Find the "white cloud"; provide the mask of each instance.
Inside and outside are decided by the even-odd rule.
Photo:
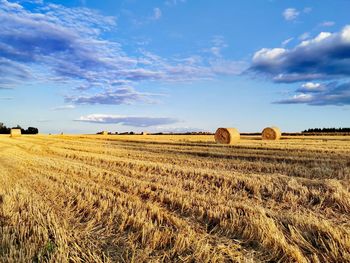
[[[82,116],[78,119],[74,121],[104,124],[120,124],[125,126],[140,127],[147,127],[161,125],[173,124],[179,122],[179,120],[173,118],[163,117],[159,117],[127,116],[119,115],[99,114],[91,114],[86,116]]]
[[[279,57],[281,57],[286,51],[286,49],[282,48],[275,48],[271,49],[263,48],[255,53],[253,57],[253,62],[258,63],[264,62],[268,62],[277,61]]]
[[[328,32],[322,32],[313,38],[302,42],[293,48],[288,49],[278,48],[264,48],[256,52],[252,58],[253,64],[252,68],[256,71],[265,73],[271,76],[274,81],[279,82],[288,82],[307,81],[337,78],[344,76],[350,76],[349,64],[350,62],[349,58],[350,42],[350,25],[345,27],[339,32],[332,33]]]
[[[304,88],[311,89],[316,89],[320,87],[321,85],[320,83],[306,82],[308,83],[302,84],[303,89]]]
[[[344,28],[341,33],[341,39],[344,41],[342,42],[350,43],[350,25],[348,25],[345,27]]]
[[[218,59],[210,62],[211,67],[213,72],[218,74],[229,75],[238,75],[244,72],[248,67],[248,63],[244,61],[231,61],[222,59]]]
[[[301,42],[299,46],[307,46],[311,44],[319,43],[328,38],[332,36],[332,33],[328,32],[322,32],[314,38],[310,40],[306,40]]]
[[[221,52],[223,49],[228,47],[228,45],[225,40],[223,36],[219,35],[215,36],[214,36],[211,41],[212,45],[211,49],[210,47],[210,51],[214,56],[218,57],[220,57],[222,56]]]
[[[162,12],[160,8],[157,7],[153,9],[153,14],[152,19],[157,20],[161,18],[162,16]]]
[[[59,106],[52,108],[52,110],[57,111],[62,110],[66,110],[75,109],[75,105],[61,105],[63,106]]]
[[[252,59],[252,65],[249,70],[256,73],[261,73],[266,77],[271,78],[274,82],[293,83],[302,81],[307,83],[302,84],[300,88],[296,90],[298,94],[288,99],[279,101],[277,103],[287,104],[298,103],[304,103],[310,105],[333,105],[342,106],[350,104],[350,84],[349,80],[350,74],[350,24],[338,32],[321,32],[315,37],[311,39],[303,41],[294,47],[286,49],[272,48],[270,49],[264,48],[256,52]],[[322,81],[322,83],[314,82],[316,81]]]
[[[285,19],[285,20],[290,21],[294,20],[298,17],[300,13],[297,9],[293,8],[288,8],[284,10],[282,14]]]
[[[108,90],[95,94],[83,94],[66,96],[65,101],[76,104],[102,104],[109,105],[132,104],[135,102],[143,102],[151,104],[155,103],[155,101],[151,99],[152,96],[156,96],[158,94],[144,93],[138,92],[133,87],[123,86],[109,90]]]
[[[26,2],[34,4],[43,4],[44,1],[42,0],[18,0],[18,2],[22,3]]]
[[[325,21],[321,23],[320,26],[329,27],[336,25],[335,24],[335,22],[333,21]]]
[[[344,82],[340,83],[336,82],[331,82],[327,84],[314,85],[315,84],[304,85],[313,88],[311,89],[309,88],[296,90],[296,92],[301,92],[301,93],[293,96],[293,97],[275,102],[281,104],[305,104],[317,106],[324,106],[328,105],[343,106],[350,105],[350,82]],[[318,86],[315,88],[313,87]]]
[[[292,37],[290,38],[289,38],[283,41],[281,44],[283,47],[287,45],[289,43],[295,38]]]
[[[302,93],[300,94],[294,95],[293,97],[288,99],[278,101],[275,103],[282,104],[298,104],[307,103],[312,101],[313,95],[309,94],[306,94]]]
[[[180,3],[184,3],[188,0],[166,0],[165,3],[167,5],[176,5]]]
[[[310,36],[309,32],[306,32],[302,34],[299,36],[300,41],[301,40],[305,40],[309,38]]]
[[[324,91],[325,90],[325,86],[323,84],[319,83],[312,82],[308,82],[303,84],[302,84],[300,88],[296,90],[296,92],[307,93],[311,93]]]

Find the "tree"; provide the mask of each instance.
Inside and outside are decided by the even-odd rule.
[[[39,132],[37,128],[33,127],[28,127],[28,129],[26,130],[24,130],[23,134],[38,134]]]
[[[24,134],[38,134],[39,132],[38,128],[32,127],[28,127],[28,129],[24,129],[19,125],[15,126],[17,127],[13,127],[13,129],[21,129],[21,133]],[[10,134],[11,130],[12,129],[7,127],[3,124],[5,123],[0,122],[0,134]]]

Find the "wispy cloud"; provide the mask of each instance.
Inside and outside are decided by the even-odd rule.
[[[293,21],[297,19],[302,13],[305,14],[309,14],[312,10],[312,8],[310,7],[305,7],[305,8],[301,10],[301,11],[295,8],[286,8],[282,13],[282,15],[286,21]]]
[[[284,10],[282,14],[285,20],[290,21],[294,20],[298,17],[300,13],[297,9],[293,8],[288,8]]]
[[[108,124],[120,124],[125,126],[140,127],[148,127],[152,126],[161,125],[173,124],[179,122],[179,120],[173,118],[161,117],[149,117],[127,116],[115,115],[101,114],[90,114],[92,115],[82,116],[76,120],[74,121],[85,122],[93,123]]]
[[[39,4],[43,4],[44,1],[42,0],[17,0],[17,2],[22,3],[26,3]]]
[[[52,108],[53,111],[68,110],[74,109],[77,107],[74,105],[61,105],[63,106],[59,106]]]
[[[15,98],[11,97],[0,97],[0,100],[12,100]]]
[[[290,43],[294,38],[292,37],[290,38],[289,38],[285,40],[280,44],[284,47]]]
[[[45,119],[41,119],[37,120],[37,122],[42,123],[52,122],[51,121],[53,120]]]
[[[165,3],[167,5],[171,5],[169,6],[176,5],[182,3],[184,3],[188,0],[166,0]]]
[[[335,25],[335,22],[333,21],[325,21],[321,23],[320,26],[327,27],[331,27]]]
[[[295,91],[299,92],[304,93],[309,93],[320,92],[325,90],[325,86],[321,83],[307,82],[308,83],[303,83],[300,88]]]
[[[114,17],[104,16],[98,12],[84,7],[71,8],[60,5],[37,1],[30,2],[37,7],[27,10],[19,3],[13,3],[6,0],[0,0],[0,74],[5,77],[0,80],[0,87],[12,87],[18,84],[39,81],[61,83],[75,87],[70,94],[65,97],[72,103],[100,103],[101,101],[111,103],[130,103],[133,98],[138,102],[140,97],[145,98],[150,94],[137,92],[134,87],[137,83],[145,81],[170,82],[181,82],[205,79],[213,79],[220,75],[227,74],[237,74],[238,70],[219,70],[228,65],[232,69],[243,64],[239,61],[226,59],[217,60],[221,50],[213,50],[213,56],[205,56],[190,63],[183,58],[183,63],[179,62],[178,58],[163,58],[155,55],[149,56],[146,52],[131,56],[124,51],[122,45],[118,43],[105,38],[105,32],[114,31],[118,24]],[[127,99],[119,99],[120,90],[114,93],[110,91],[121,85],[128,85],[136,91]],[[160,8],[154,8],[154,19],[162,17]],[[87,93],[74,95],[78,91],[84,91]],[[215,46],[219,49],[225,47],[221,45]]]
[[[162,12],[160,8],[157,7],[153,9],[153,14],[152,18],[153,20],[157,20],[161,18],[162,16]]]
[[[1,42],[0,45],[0,74],[1,78],[0,81],[0,85],[7,86],[8,88],[12,85],[19,83],[22,81],[26,81],[30,80],[34,77],[33,76],[30,70],[27,66],[23,65],[22,64],[7,58],[1,57]],[[1,17],[0,20],[1,22]]]
[[[309,32],[305,32],[299,36],[299,40],[303,40],[302,41],[307,39],[310,38],[310,33]]]
[[[155,100],[150,99],[158,94],[142,93],[137,91],[131,87],[120,87],[113,90],[108,90],[95,94],[80,95],[66,96],[65,100],[72,103],[77,104],[108,104],[113,105],[128,104],[132,104],[136,102],[155,103]]]
[[[212,44],[212,48],[211,46],[210,51],[214,56],[218,57],[221,57],[222,55],[221,53],[223,49],[228,47],[228,45],[225,40],[223,36],[218,35],[213,37],[211,42]]]

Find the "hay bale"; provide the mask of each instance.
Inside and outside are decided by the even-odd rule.
[[[141,132],[141,135],[148,135],[148,133],[146,132]]]
[[[277,127],[266,127],[262,132],[262,139],[265,140],[279,140],[281,137],[281,132],[279,128]]]
[[[235,128],[218,128],[215,134],[215,140],[217,143],[226,144],[233,144],[239,141],[240,139],[240,135],[239,131]]]
[[[12,127],[10,137],[17,137],[21,136],[21,129],[13,128]]]
[[[102,133],[100,134],[104,135],[108,135],[108,131],[102,131]]]

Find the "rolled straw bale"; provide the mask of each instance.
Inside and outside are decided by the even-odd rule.
[[[100,134],[104,135],[108,135],[108,131],[102,131],[102,133]]]
[[[279,140],[281,137],[281,132],[279,128],[277,127],[266,127],[262,132],[262,139],[265,140]]]
[[[239,141],[240,139],[240,135],[239,131],[235,128],[218,128],[215,134],[215,140],[217,143],[226,144],[233,144]]]
[[[11,129],[11,133],[10,137],[17,137],[21,136],[21,129]]]
[[[141,135],[148,135],[148,133],[146,132],[141,132]]]

